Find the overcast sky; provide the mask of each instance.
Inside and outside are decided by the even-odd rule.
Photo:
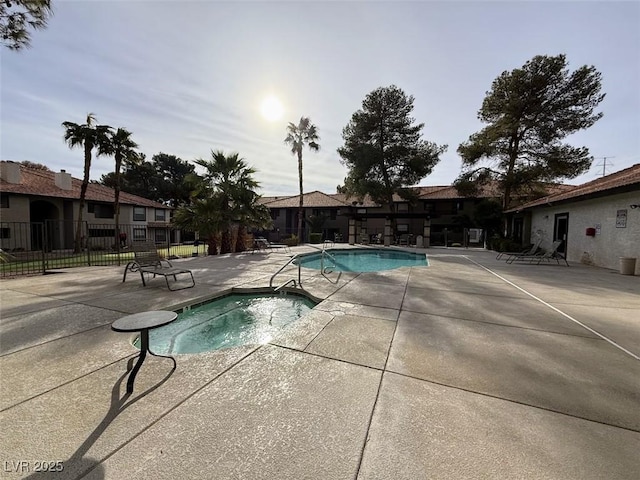
[[[605,160],[608,174],[640,162],[640,2],[426,1],[341,1],[235,2],[173,0],[79,1],[52,0],[54,12],[47,29],[33,33],[32,48],[17,53],[1,48],[1,159],[29,160],[82,177],[83,155],[80,149],[70,150],[63,141],[62,121],[84,123],[88,112],[95,113],[98,123],[127,128],[149,160],[160,151],[188,160],[210,157],[211,149],[238,152],[256,171],[263,195],[290,195],[298,193],[297,161],[283,142],[286,124],[307,115],[319,129],[321,151],[304,151],[304,189],[333,193],[347,174],[335,149],[342,145],[342,129],[370,91],[393,83],[415,98],[414,118],[424,124],[423,139],[450,146],[431,175],[422,180],[421,185],[448,185],[459,175],[461,163],[456,151],[459,144],[483,127],[476,115],[493,80],[504,71],[517,68],[536,55],[567,54],[570,70],[590,64],[602,73],[605,98],[599,107],[605,116],[589,129],[569,138],[572,145],[588,147],[595,160],[590,172],[566,183],[583,183],[601,176]],[[280,120],[269,122],[260,112],[261,101],[270,94],[281,100],[285,112]],[[114,168],[112,157],[94,158],[90,178],[97,179]]]

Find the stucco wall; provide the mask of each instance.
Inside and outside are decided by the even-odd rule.
[[[3,208],[0,212],[1,222],[20,222],[29,221],[30,215],[30,201],[27,196],[17,195],[9,195],[9,208]]]
[[[532,236],[539,232],[543,238],[542,248],[548,248],[553,241],[554,227],[554,218],[556,214],[568,213],[567,260],[574,262],[579,262],[619,270],[619,257],[636,257],[636,275],[640,274],[640,208],[631,209],[630,204],[640,204],[640,192],[630,192],[597,199],[568,203],[557,206],[537,207],[532,212]],[[620,210],[626,210],[626,228],[616,228],[617,212]],[[590,227],[595,228],[600,225],[598,232],[594,237],[586,236],[586,229]]]

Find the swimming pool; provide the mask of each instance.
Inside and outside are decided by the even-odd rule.
[[[263,293],[233,293],[193,307],[184,309],[173,323],[150,331],[149,336],[150,349],[155,353],[167,355],[174,354],[198,353],[248,344],[265,344],[283,327],[293,322],[312,309],[317,304],[314,300],[296,293],[279,294]],[[133,344],[139,348],[139,338]]]
[[[389,270],[409,266],[428,266],[427,256],[423,254],[398,250],[369,248],[361,249],[327,249],[326,251],[331,257],[325,255],[324,267],[332,267],[332,271],[351,272],[371,272]],[[297,260],[302,267],[319,270],[321,266],[322,252],[315,252],[310,254],[302,255]]]

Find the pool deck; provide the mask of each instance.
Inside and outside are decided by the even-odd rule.
[[[430,265],[374,273],[330,275],[331,282],[314,271],[303,269],[303,287],[325,301],[269,343],[194,355],[178,355],[176,371],[169,360],[147,356],[131,395],[125,393],[127,362],[137,353],[128,334],[112,332],[109,324],[122,316],[147,310],[170,309],[234,287],[264,287],[288,256],[277,252],[177,259],[176,265],[194,270],[196,288],[170,292],[161,277],[151,280],[145,288],[134,274],[121,283],[123,267],[81,267],[50,275],[0,281],[0,478],[107,479],[361,479],[640,479],[640,276],[627,276],[611,270],[577,264],[509,265],[485,250],[428,248]],[[63,472],[43,475],[34,473],[42,461]],[[277,280],[292,278],[295,270],[287,270]]]

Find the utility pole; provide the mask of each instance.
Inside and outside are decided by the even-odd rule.
[[[607,159],[616,158],[613,156],[606,156],[602,157],[597,157],[593,159],[599,160],[603,160],[602,163],[597,164],[596,166],[602,166],[602,175],[603,177],[606,176],[607,160]]]

